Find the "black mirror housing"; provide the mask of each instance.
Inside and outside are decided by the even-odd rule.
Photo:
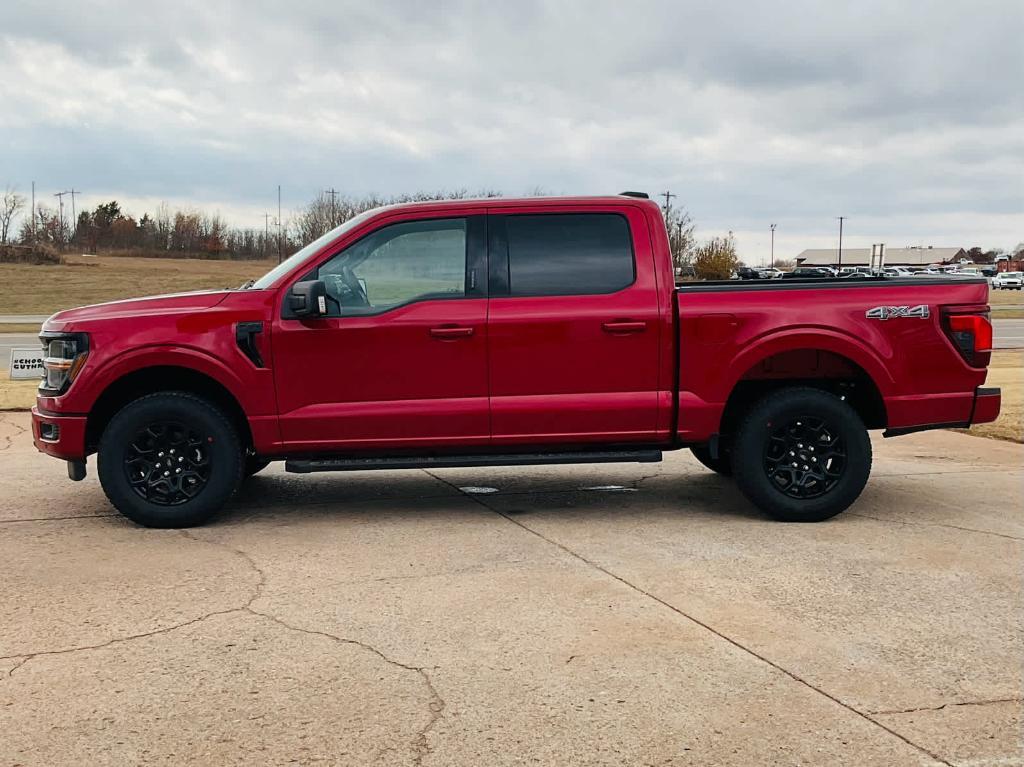
[[[327,313],[327,293],[325,283],[321,280],[311,280],[296,283],[292,287],[289,294],[289,306],[293,315],[297,317],[308,318],[324,317]]]

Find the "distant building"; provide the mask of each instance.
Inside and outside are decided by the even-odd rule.
[[[886,266],[926,267],[932,264],[950,264],[958,262],[967,256],[963,248],[947,247],[929,247],[885,248],[884,261]],[[838,249],[806,249],[795,258],[798,266],[839,266]],[[842,266],[870,266],[871,248],[844,248],[842,252]]]

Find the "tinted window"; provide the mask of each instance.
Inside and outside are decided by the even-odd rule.
[[[624,217],[614,214],[549,214],[545,215],[511,215],[506,217],[509,263],[510,294],[514,296],[601,294],[615,292],[633,283],[635,276],[632,246],[628,224]]]
[[[326,283],[330,316],[376,314],[414,301],[465,296],[467,224],[465,218],[407,222],[384,227],[353,244],[321,266],[317,277]]]

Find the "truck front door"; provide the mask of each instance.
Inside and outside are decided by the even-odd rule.
[[[485,216],[434,214],[438,217],[400,220],[384,224],[318,266],[300,279],[322,279],[327,285],[328,316],[316,319],[277,319],[273,337],[273,351],[282,440],[289,451],[408,449],[455,444],[473,444],[489,442],[486,352]]]

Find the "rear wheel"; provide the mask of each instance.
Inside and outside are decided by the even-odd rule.
[[[202,524],[214,515],[235,491],[241,482],[244,465],[243,454],[235,428],[224,414],[208,401],[184,392],[162,392],[137,399],[117,412],[103,432],[98,453],[98,471],[101,484],[111,503],[126,517],[146,527],[177,528]]]
[[[714,459],[708,446],[694,446],[690,448],[693,455],[707,468],[723,476],[729,477],[733,475],[733,471],[730,454],[720,448],[718,457]]]
[[[776,519],[794,522],[817,522],[835,516],[851,505],[861,493],[870,473],[872,453],[868,432],[859,416],[847,402],[832,394],[814,388],[794,387],[780,390],[766,396],[751,409],[738,431],[733,447],[733,464],[739,489],[758,507]]]

